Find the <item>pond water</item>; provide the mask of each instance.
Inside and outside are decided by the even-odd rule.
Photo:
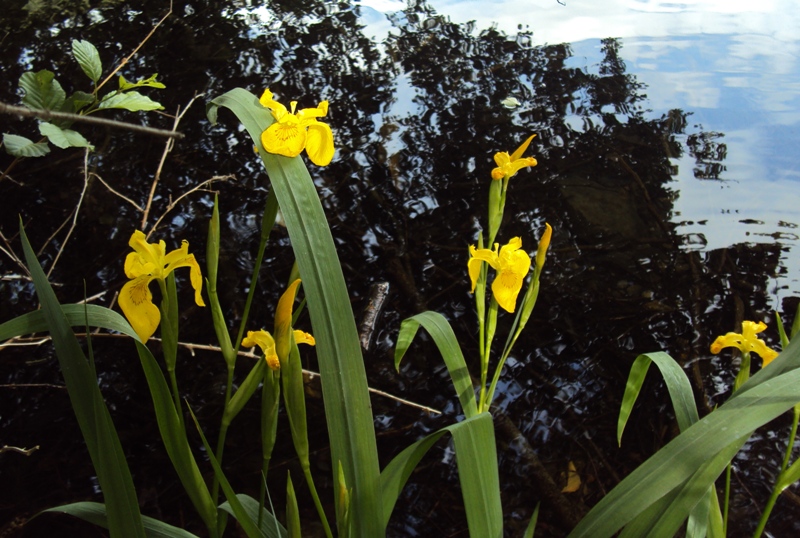
[[[219,287],[230,324],[237,323],[248,287],[268,182],[249,140],[230,115],[212,127],[205,118],[204,102],[237,86],[259,94],[266,87],[303,108],[327,98],[337,144],[335,162],[323,169],[308,163],[329,217],[357,315],[366,306],[371,286],[388,281],[391,291],[365,360],[371,386],[444,412],[431,416],[387,398],[373,397],[382,465],[414,439],[459,419],[458,402],[436,351],[425,338],[413,348],[398,375],[391,363],[400,320],[429,308],[449,317],[468,357],[476,357],[475,321],[466,268],[467,248],[486,221],[486,198],[495,151],[511,151],[532,132],[538,134],[529,151],[540,163],[512,179],[502,238],[519,235],[530,250],[548,221],[555,231],[533,320],[506,366],[496,403],[531,446],[527,449],[499,432],[501,481],[508,536],[518,536],[543,492],[532,480],[532,453],[556,481],[573,461],[584,483],[580,491],[566,495],[571,515],[544,501],[537,536],[563,536],[578,515],[675,434],[668,397],[657,377],[649,379],[619,448],[616,442],[616,418],[629,367],[638,353],[664,349],[686,366],[702,414],[726,399],[736,372],[730,354],[710,355],[709,344],[717,334],[738,329],[742,319],[768,321],[767,341],[775,345],[774,309],[791,322],[800,296],[797,163],[800,115],[797,11],[790,2],[583,2],[569,0],[428,2],[176,1],[172,14],[121,71],[129,81],[157,72],[167,89],[147,91],[172,114],[198,94],[177,128],[185,134],[160,165],[165,141],[145,135],[94,127],[80,129],[96,146],[84,171],[84,152],[73,149],[15,163],[0,184],[2,247],[0,321],[37,307],[32,288],[8,253],[20,253],[17,231],[20,216],[63,302],[103,293],[95,302],[108,305],[125,280],[122,264],[131,232],[141,226],[142,214],[104,185],[143,206],[158,173],[149,230],[163,214],[155,235],[173,248],[187,238],[201,261],[214,192],[219,192],[224,236]],[[16,529],[40,509],[68,502],[100,499],[51,347],[47,344],[1,349],[0,430],[3,445],[40,448],[29,456],[0,454],[0,522],[11,535],[30,536],[98,532],[57,518],[40,518]],[[95,43],[107,70],[133,51],[167,10],[162,1],[109,2],[13,2],[0,22],[0,102],[19,104],[18,78],[27,70],[51,69],[68,92],[91,89],[69,53],[72,38]],[[96,338],[97,372],[130,460],[144,513],[203,533],[162,450],[138,359],[128,342]],[[452,450],[442,442],[413,475],[389,527],[391,536],[467,536]],[[735,462],[731,536],[751,534],[772,484],[786,441],[788,418],[758,433]],[[218,353],[198,351],[180,356],[180,385],[213,437],[226,371]],[[256,404],[233,423],[225,463],[238,491],[251,492],[258,488],[259,448],[248,433],[259,424]],[[270,241],[251,318],[266,326],[292,265],[286,231],[277,228]],[[322,410],[309,387],[315,474],[326,498],[330,472]],[[796,496],[781,497],[768,530],[775,536],[791,536],[800,529]],[[200,344],[215,344],[208,313],[187,307],[180,339]],[[3,115],[0,131],[38,137],[35,122]],[[172,117],[121,112],[114,118],[169,129]],[[275,469],[296,468],[285,423]],[[205,180],[226,174],[236,177],[182,197],[172,210],[169,204]],[[78,199],[82,202],[71,237],[65,239]],[[274,492],[283,489],[283,473],[274,473]],[[8,170],[14,159],[2,153],[0,169]]]

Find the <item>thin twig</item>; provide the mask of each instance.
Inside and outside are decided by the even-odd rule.
[[[160,179],[161,173],[167,156],[174,147],[174,141],[171,139],[167,141],[152,183],[147,202],[144,209],[140,228],[144,231],[147,221],[157,185]],[[174,119],[173,131],[177,130],[179,124],[185,114],[197,98],[205,94],[196,94],[189,102],[182,113],[179,106]]]
[[[40,449],[39,444],[29,449],[27,449],[11,446],[5,445],[2,447],[0,447],[0,454],[7,452],[15,452],[20,453],[26,456],[30,456],[35,451]]]
[[[422,410],[426,412],[441,415],[442,411],[410,401],[380,390],[369,387],[369,392],[395,401],[402,404]],[[218,352],[221,353],[222,349],[218,346],[181,342],[177,344],[193,353],[197,350]],[[34,345],[34,342],[22,338],[18,338],[0,345],[0,349],[7,347],[27,345]],[[237,356],[241,356],[256,360],[263,360],[263,358],[252,352],[239,351]],[[124,335],[105,333],[100,333],[91,335],[95,337],[128,338]],[[320,376],[320,374],[311,370],[303,369],[302,372],[311,378]],[[51,339],[48,336],[36,339],[35,344],[41,344]],[[161,341],[161,339],[156,337],[151,337],[150,340],[155,341]],[[88,336],[84,333],[75,333],[75,336]]]
[[[173,2],[170,0],[170,5],[169,10],[155,26],[151,30],[148,34],[132,52],[120,62],[102,82],[96,87],[95,91],[97,91],[111,79],[123,66],[127,64],[138,51],[149,39],[155,32],[158,27],[172,14],[173,8]]]
[[[26,265],[22,261],[14,252],[11,246],[9,241],[2,232],[0,229],[0,239],[5,243],[6,247],[0,247],[0,251],[6,254],[15,263],[19,266],[26,275],[25,279],[26,278],[30,279],[30,274]]]
[[[170,202],[164,212],[154,224],[146,236],[147,240],[154,233],[161,222],[171,210],[175,208],[180,200],[197,191],[205,189],[204,187],[216,181],[221,181],[234,180],[236,179],[234,175],[226,175],[222,176],[214,176],[206,180],[189,190],[181,194],[178,198],[173,201],[170,198]]]
[[[36,117],[45,120],[62,120],[87,123],[102,126],[127,130],[155,136],[168,137],[172,139],[177,138],[182,138],[186,136],[179,132],[160,129],[98,117],[83,115],[40,109],[29,109],[24,107],[16,106],[0,102],[0,113],[10,114],[25,117]],[[10,166],[3,175],[5,176],[10,170]]]
[[[68,231],[47,273],[47,277],[49,278],[74,231],[77,224],[78,214],[88,188],[89,180],[90,175],[88,171],[88,158],[90,150],[86,147],[85,151],[84,164],[84,184],[77,204],[73,211],[72,218],[72,222]]]
[[[117,196],[130,204],[137,210],[140,212],[144,211],[144,209],[131,199],[120,193],[114,189],[97,174],[93,173],[91,175],[96,178],[113,194]]]

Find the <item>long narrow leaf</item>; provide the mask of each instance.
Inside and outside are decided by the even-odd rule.
[[[112,536],[143,537],[144,531],[133,481],[118,437],[89,364],[31,247],[24,230],[20,224],[20,232],[25,258],[35,286],[65,381],[72,406],[88,448],[108,510],[109,526]]]
[[[212,466],[230,506],[236,518],[249,538],[259,538],[261,533],[254,520],[250,519],[228,481],[215,457],[211,446],[208,442],[196,417],[190,408],[189,411],[205,448]]]
[[[69,325],[73,327],[84,327],[88,316],[88,326],[110,329],[129,336],[136,340],[140,340],[138,336],[125,318],[118,313],[105,307],[88,304],[63,304],[60,305]],[[0,325],[0,341],[22,335],[49,331],[44,310],[37,310],[32,312],[19,316]]]
[[[381,475],[384,526],[387,525],[397,499],[411,473],[425,454],[448,431],[453,437],[456,449],[459,477],[466,510],[470,535],[491,538],[502,537],[502,508],[500,499],[495,437],[492,416],[487,413],[481,413],[458,423],[446,427],[425,437],[408,447],[394,458],[384,470]]]
[[[792,342],[780,356],[754,376],[723,405],[682,433],[633,472],[598,503],[571,533],[572,537],[588,536],[600,538],[612,535],[660,498],[685,482],[701,468],[710,457],[719,453],[738,439],[748,436],[756,429],[792,407],[800,398],[800,339]],[[709,482],[704,487],[711,487]]]
[[[448,321],[440,313],[427,311],[411,317],[402,322],[395,351],[395,368],[399,368],[400,362],[407,351],[417,332],[419,326],[424,327],[433,338],[443,358],[460,401],[465,416],[469,418],[478,414],[474,389],[459,343]]]
[[[108,522],[105,505],[100,503],[90,502],[78,502],[70,504],[52,508],[46,510],[43,512],[56,513],[62,513],[70,515],[104,528],[108,528]],[[197,536],[184,530],[147,516],[142,516],[142,521],[147,538],[198,538]]]
[[[332,461],[342,461],[348,486],[353,488],[353,515],[354,531],[357,536],[382,536],[379,467],[373,421],[366,377],[355,321],[337,253],[317,191],[301,157],[289,158],[267,154],[259,150],[284,217],[303,281],[316,341],[331,448]],[[257,97],[238,87],[213,100],[208,109],[209,119],[215,122],[219,106],[228,107],[244,125],[256,145],[260,149],[260,135],[273,121],[268,111],[258,103]]]
[[[275,517],[272,513],[261,507],[258,501],[244,494],[237,494],[236,498],[249,519],[253,521],[259,521],[259,510],[261,513],[261,521],[260,530],[263,537],[268,538],[287,538],[287,530]],[[219,508],[236,517],[230,503],[226,501]]]
[[[183,424],[174,405],[172,395],[162,371],[149,349],[137,341],[136,346],[150,391],[160,433],[168,455],[186,492],[208,529],[216,529],[216,508],[191,450]]]

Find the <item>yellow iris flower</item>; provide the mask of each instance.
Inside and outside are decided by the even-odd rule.
[[[291,112],[282,104],[274,100],[272,92],[267,88],[260,99],[262,105],[270,110],[276,121],[265,130],[261,136],[262,145],[267,152],[293,158],[298,155],[305,149],[311,161],[320,166],[324,166],[330,163],[335,151],[332,132],[329,126],[315,119],[327,115],[328,101],[321,101],[317,108],[307,108],[295,113],[297,101],[290,102]]]
[[[764,367],[778,356],[778,353],[767,346],[765,342],[756,336],[759,333],[764,331],[767,327],[764,322],[742,321],[742,334],[730,332],[723,336],[717,337],[711,346],[711,353],[718,354],[723,348],[730,347],[734,347],[745,353],[755,352],[762,358]]]
[[[279,300],[276,311],[274,328],[275,338],[266,330],[248,331],[247,337],[242,340],[243,347],[253,347],[257,345],[262,349],[267,363],[272,370],[279,370],[281,363],[287,360],[291,347],[291,336],[293,336],[296,343],[301,344],[315,345],[315,339],[311,334],[298,330],[292,331],[291,324],[293,309],[293,305],[297,288],[301,281],[297,279],[288,287]]]
[[[521,157],[530,144],[532,140],[536,135],[532,135],[521,144],[514,153],[510,155],[506,152],[499,152],[495,154],[494,159],[497,167],[492,170],[491,174],[493,180],[498,180],[513,177],[520,169],[537,165],[537,160],[532,157]]]
[[[198,306],[205,306],[201,295],[202,285],[202,274],[194,255],[188,253],[188,242],[184,240],[181,247],[167,254],[164,240],[157,243],[148,243],[144,233],[137,230],[132,235],[128,244],[134,251],[127,255],[124,266],[126,276],[131,280],[124,285],[119,296],[119,303],[123,312],[142,342],[146,342],[155,333],[161,318],[159,308],[154,305],[149,285],[153,279],[165,280],[170,273],[180,267],[189,267],[191,284],[195,291],[195,301]]]
[[[474,292],[481,270],[481,263],[485,262],[495,269],[497,274],[492,284],[492,292],[499,306],[511,313],[515,312],[516,300],[524,280],[530,268],[531,260],[528,254],[521,249],[522,244],[520,236],[510,239],[508,244],[498,249],[499,245],[495,243],[493,250],[485,249],[478,249],[474,246],[470,245],[470,258],[468,262],[468,269],[472,284],[471,292]]]

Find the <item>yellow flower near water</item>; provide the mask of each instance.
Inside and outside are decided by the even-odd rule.
[[[711,346],[711,353],[718,354],[723,348],[730,347],[734,347],[745,353],[755,352],[762,358],[764,367],[778,356],[778,353],[767,346],[765,342],[756,336],[759,333],[764,331],[767,327],[764,322],[742,321],[742,334],[730,332],[723,336],[717,337]]]
[[[328,101],[321,101],[317,108],[309,108],[295,112],[297,101],[290,102],[291,112],[285,106],[274,100],[272,92],[267,88],[260,99],[260,103],[271,111],[273,116],[276,121],[265,130],[261,136],[262,145],[267,152],[293,158],[298,155],[305,149],[311,161],[320,166],[324,166],[330,163],[335,151],[332,132],[328,125],[315,119],[327,115]]]
[[[288,287],[279,300],[276,311],[274,328],[275,338],[268,332],[264,330],[254,331],[248,331],[247,337],[242,340],[243,347],[253,347],[257,345],[262,349],[267,363],[272,370],[279,370],[282,361],[287,360],[291,347],[291,336],[293,336],[296,343],[301,344],[315,345],[315,339],[311,334],[298,330],[292,331],[291,326],[295,293],[301,281],[297,279]]]
[[[521,144],[514,153],[510,155],[506,152],[499,152],[495,154],[494,159],[497,167],[492,170],[491,174],[493,180],[498,180],[513,177],[520,169],[537,165],[537,159],[530,157],[523,158],[522,155],[528,147],[533,139],[536,135],[532,135]]]
[[[478,249],[474,246],[470,245],[470,258],[468,262],[468,270],[472,284],[471,292],[474,292],[481,270],[481,263],[485,262],[495,269],[497,274],[492,284],[492,292],[499,306],[511,313],[515,312],[516,300],[524,280],[530,268],[531,260],[528,254],[521,249],[522,244],[520,236],[510,239],[508,244],[501,247],[496,243],[493,250],[485,249]]]
[[[161,317],[159,309],[153,302],[149,285],[152,280],[158,279],[163,281],[171,272],[180,267],[188,267],[190,271],[190,280],[195,292],[195,301],[198,306],[205,306],[201,295],[202,285],[202,274],[194,255],[188,253],[188,242],[184,240],[181,247],[167,254],[164,240],[154,243],[148,243],[144,233],[137,230],[132,235],[128,244],[135,251],[127,255],[124,267],[126,275],[131,280],[124,285],[119,296],[119,303],[123,312],[142,342],[146,342],[155,332],[160,322]]]

